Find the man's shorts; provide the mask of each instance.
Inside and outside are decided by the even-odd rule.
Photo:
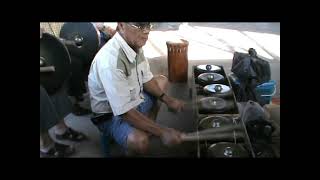
[[[125,120],[120,116],[112,116],[112,120],[108,120],[98,125],[99,130],[104,133],[104,137],[108,136],[111,137],[120,145],[125,149],[127,149],[127,139],[129,134],[132,133],[135,128],[130,123]],[[142,102],[139,106],[138,104],[137,110],[145,115],[150,111],[152,107],[156,102],[156,98],[152,95],[146,92],[143,92],[144,96],[144,102]]]

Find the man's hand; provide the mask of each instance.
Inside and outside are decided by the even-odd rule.
[[[165,128],[162,132],[160,136],[161,140],[163,143],[165,145],[170,147],[171,146],[179,144],[182,142],[181,136],[183,136],[183,133],[180,132],[174,129],[170,128]]]
[[[166,104],[168,106],[169,110],[171,110],[175,112],[181,112],[184,108],[185,104],[186,103],[182,101],[169,96],[165,95],[163,99],[163,100]]]

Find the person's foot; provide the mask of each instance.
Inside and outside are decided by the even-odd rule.
[[[70,128],[68,128],[64,133],[60,135],[61,134],[56,134],[56,138],[59,140],[68,140],[78,142],[85,140],[87,137],[82,133],[74,130]]]
[[[92,113],[92,111],[88,109],[82,108],[79,104],[75,104],[73,107],[73,109],[72,113],[78,116],[80,116]]]
[[[58,143],[55,142],[53,147],[51,148],[46,152],[40,150],[40,157],[47,158],[56,158],[67,157],[75,153],[75,148],[71,145],[66,145]]]

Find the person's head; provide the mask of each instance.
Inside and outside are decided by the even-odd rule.
[[[118,31],[120,34],[132,49],[137,50],[145,45],[147,40],[148,40],[148,36],[151,29],[151,23],[145,22],[129,22],[123,23],[125,22],[119,22],[118,25]]]

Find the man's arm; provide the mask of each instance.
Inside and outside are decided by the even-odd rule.
[[[164,145],[170,146],[176,144],[178,144],[182,142],[181,136],[182,138],[183,134],[182,133],[171,128],[162,127],[154,122],[144,115],[138,111],[134,109],[132,109],[122,115],[123,118],[128,122],[138,129],[145,130],[143,131],[149,132],[154,135],[160,137],[160,138]]]
[[[183,108],[185,104],[185,103],[181,101],[167,95],[163,93],[154,77],[152,78],[151,80],[145,83],[144,84],[144,90],[148,92],[154,96],[158,98],[162,95],[163,95],[160,100],[164,102],[169,108],[175,111],[180,112]]]
[[[150,133],[156,136],[161,136],[161,134],[164,129],[164,127],[162,127],[157,124],[146,116],[135,109],[132,109],[122,115],[123,118],[134,126],[138,129],[140,129]]]
[[[144,90],[145,90],[151,94],[156,97],[159,97],[163,93],[158,84],[154,77],[151,80],[143,84]]]

